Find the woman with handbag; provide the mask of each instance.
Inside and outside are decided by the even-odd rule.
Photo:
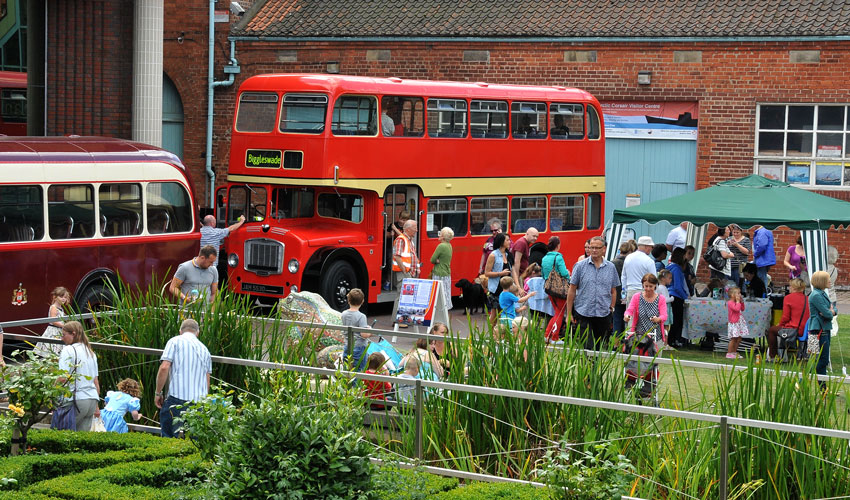
[[[813,290],[809,297],[809,304],[810,316],[807,351],[812,354],[819,354],[816,370],[817,375],[826,375],[826,370],[829,363],[830,349],[830,333],[832,325],[832,319],[835,313],[825,289],[831,287],[828,273],[824,271],[816,271],[811,278],[811,283]],[[826,386],[825,382],[818,382],[823,390]]]
[[[669,293],[672,297],[671,309],[673,317],[668,340],[670,346],[674,348],[684,347],[686,343],[682,336],[685,317],[684,312],[686,301],[689,296],[689,292],[687,286],[687,279],[684,273],[685,261],[684,262],[685,250],[677,246],[673,251],[669,263],[666,268],[672,274],[672,281],[668,289]]]
[[[768,356],[774,361],[778,362],[782,359],[778,354],[778,340],[779,336],[788,341],[795,341],[802,334],[809,317],[807,298],[805,294],[806,286],[802,279],[796,278],[789,282],[790,293],[783,298],[783,314],[779,324],[769,328],[767,332],[768,348]]]
[[[62,383],[70,382],[71,399],[66,398],[54,412],[51,428],[62,430],[90,431],[92,424],[92,417],[100,417],[99,402],[99,387],[97,358],[90,346],[87,336],[80,322],[76,321],[67,321],[62,328],[62,340],[65,345],[60,354],[59,361],[59,367],[68,373],[69,377],[60,377],[57,382]]]
[[[554,314],[547,325],[545,337],[547,341],[556,342],[560,340],[560,333],[565,317],[566,309],[566,295],[569,287],[570,275],[560,250],[561,245],[559,237],[552,235],[547,244],[548,253],[541,260],[542,276],[546,283],[544,288],[553,306]]]
[[[720,255],[724,260],[722,265],[715,265],[709,262],[710,274],[710,278],[716,278],[727,281],[731,279],[731,259],[735,256],[729,249],[727,242],[730,233],[729,226],[718,228],[716,234],[709,240],[708,245],[709,249],[714,251]]]
[[[491,332],[496,324],[499,313],[499,305],[498,296],[501,291],[499,281],[502,276],[511,276],[510,260],[507,255],[507,250],[510,245],[510,240],[505,233],[499,233],[495,235],[493,245],[494,249],[487,258],[484,269],[484,274],[488,279],[487,287],[488,291],[486,302],[489,313],[489,321]]]

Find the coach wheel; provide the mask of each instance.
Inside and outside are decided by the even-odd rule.
[[[332,263],[325,272],[321,281],[321,294],[332,308],[339,311],[343,311],[348,308],[347,294],[353,288],[357,287],[357,277],[355,271],[347,261],[339,260]]]
[[[110,308],[114,305],[115,300],[112,291],[103,284],[92,284],[81,294],[79,302],[80,309],[85,312],[93,312]]]

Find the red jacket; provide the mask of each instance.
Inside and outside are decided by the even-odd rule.
[[[783,303],[783,312],[779,327],[782,328],[796,328],[801,335],[802,331],[809,317],[809,312],[806,295],[801,292],[794,292],[785,296]]]

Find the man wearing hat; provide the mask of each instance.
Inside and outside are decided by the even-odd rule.
[[[650,236],[640,236],[637,241],[638,250],[628,255],[624,261],[621,279],[623,289],[626,294],[626,299],[625,303],[629,304],[634,294],[639,293],[642,289],[642,280],[644,275],[648,273],[652,274],[656,274],[655,262],[649,254],[654,246],[654,242]]]

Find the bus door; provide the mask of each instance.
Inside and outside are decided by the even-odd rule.
[[[394,286],[392,272],[392,245],[396,235],[389,226],[399,220],[399,215],[403,212],[409,213],[411,219],[417,222],[420,230],[424,227],[419,208],[419,199],[420,191],[417,185],[389,185],[384,194],[384,208],[382,214],[383,222],[383,231],[385,231],[385,239],[382,272],[385,290],[393,290]],[[417,251],[420,247],[421,236],[418,231],[415,242]]]

